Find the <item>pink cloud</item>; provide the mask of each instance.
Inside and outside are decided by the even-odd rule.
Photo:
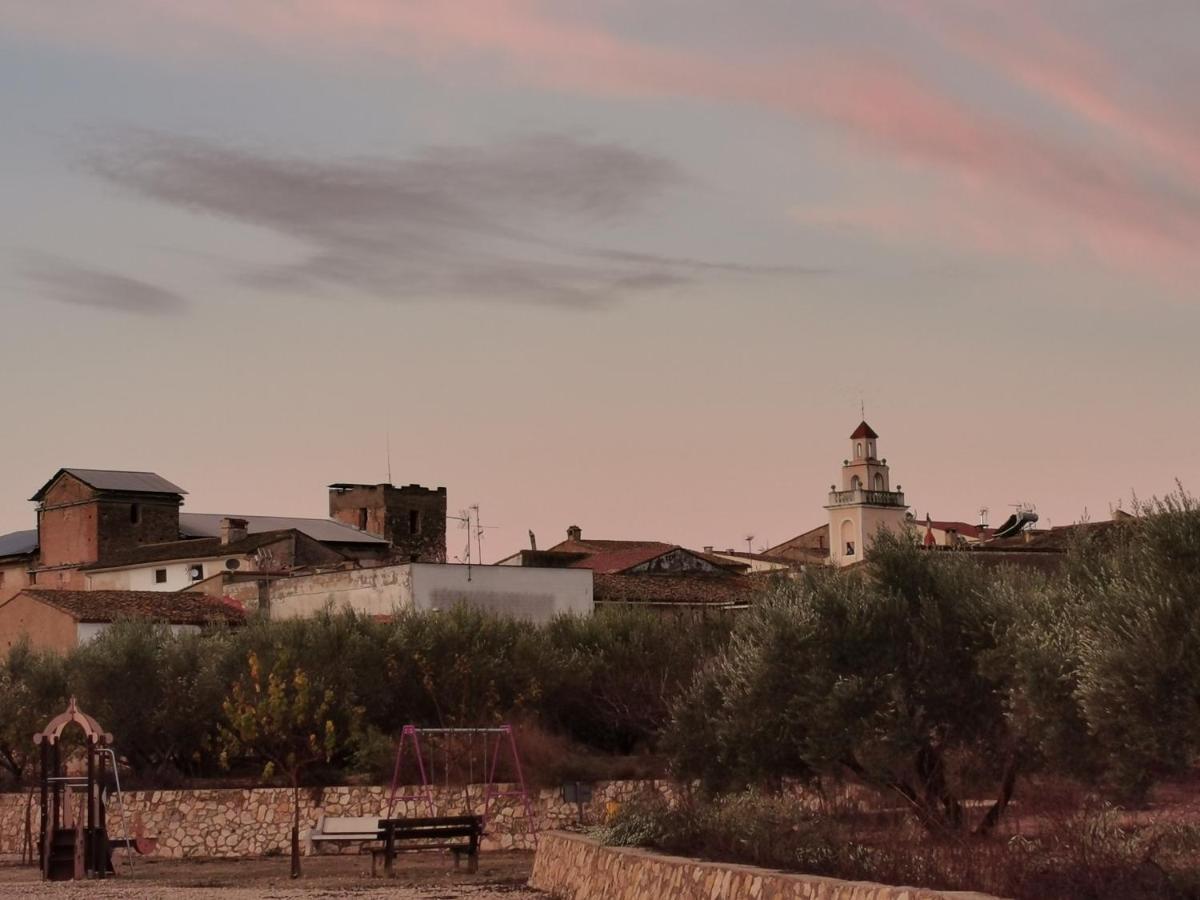
[[[430,66],[483,63],[488,72],[539,88],[618,97],[682,97],[759,106],[825,124],[871,152],[940,172],[966,199],[991,191],[999,201],[1014,193],[1045,215],[1077,236],[1065,245],[1080,245],[1106,260],[1156,271],[1189,258],[1200,236],[1200,211],[1187,195],[1155,184],[1125,156],[1108,147],[1076,145],[978,109],[916,69],[860,49],[812,50],[776,58],[732,59],[620,37],[598,24],[566,15],[564,5],[522,0],[439,3],[374,0],[303,0],[252,3],[211,0],[204,4],[109,0],[102,15],[83,5],[77,18],[53,13],[39,0],[16,5],[9,21],[32,33],[61,39],[130,42],[120,23],[140,22],[155,33],[169,31],[176,41],[198,41],[197,34],[244,36],[292,52],[379,54],[415,60]],[[1004,59],[1014,75],[1092,120],[1126,132],[1146,131],[1161,152],[1182,152],[1175,134],[1150,128],[1093,86],[1088,74],[1104,67],[1075,50],[1065,56],[1086,60],[1083,69],[1043,61],[1044,53],[1002,52],[982,39],[969,48]],[[137,39],[141,45],[162,46],[143,31]],[[1034,34],[1044,45],[1055,38],[1043,29]]]

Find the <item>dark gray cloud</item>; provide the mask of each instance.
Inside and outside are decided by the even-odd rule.
[[[724,272],[744,275],[762,271],[752,267],[578,246],[556,238],[563,230],[612,225],[644,211],[663,195],[688,183],[687,175],[671,161],[622,146],[557,135],[539,135],[486,147],[434,146],[405,159],[365,158],[321,161],[261,153],[163,133],[134,131],[113,136],[83,160],[87,170],[142,197],[270,230],[298,241],[305,250],[294,263],[253,266],[236,273],[243,282],[276,290],[320,294],[345,291],[389,298],[465,296],[584,306]]]
[[[100,309],[140,315],[167,315],[181,313],[188,304],[183,297],[169,290],[139,279],[104,270],[77,265],[54,257],[37,256],[29,258],[20,268],[21,274],[32,283],[39,294],[53,300]]]

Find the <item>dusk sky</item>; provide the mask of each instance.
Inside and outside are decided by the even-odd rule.
[[[770,546],[828,520],[822,507],[864,409],[916,514],[973,521],[983,505],[997,524],[1017,501],[1035,503],[1045,525],[1106,517],[1115,503],[1200,484],[1200,307],[1200,5],[1193,0],[1006,2],[430,0],[0,0],[0,355],[4,369],[0,532],[34,526],[32,493],[61,466],[153,470],[188,489],[187,511],[324,516],[328,482],[386,480],[389,434],[393,482],[447,486],[450,511],[481,504],[488,561],[526,545],[530,528],[547,547],[577,523],[587,537],[666,540],[693,546]],[[451,529],[447,549],[458,556],[466,536]]]

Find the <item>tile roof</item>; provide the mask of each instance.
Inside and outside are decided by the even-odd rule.
[[[1021,552],[1064,553],[1069,549],[1072,540],[1076,537],[1086,535],[1102,537],[1108,536],[1112,529],[1137,521],[1132,516],[1097,522],[1078,523],[1064,526],[1056,526],[1047,530],[1033,530],[1005,538],[994,538],[976,545],[973,549],[984,552],[1017,551]]]
[[[38,549],[38,529],[27,530],[14,532],[0,536],[0,557],[31,554]]]
[[[69,468],[62,468],[41,487],[31,500],[39,501],[51,485],[64,473],[68,473],[96,490],[138,493],[150,493],[183,495],[187,492],[153,472]]]
[[[960,521],[955,521],[924,519],[913,519],[913,525],[922,527],[929,525],[936,529],[947,531],[952,530],[963,536],[976,537],[983,537],[988,530],[978,525]]]
[[[585,540],[567,540],[551,548],[549,552],[579,554],[579,558],[567,563],[566,567],[590,569],[597,573],[617,573],[654,559],[674,549],[676,545],[654,541]]]
[[[554,554],[563,554],[563,567],[589,569],[597,573],[619,573],[649,562],[670,552],[680,550],[725,570],[744,570],[747,565],[689,549],[673,544],[654,541],[580,540],[568,539],[544,552]],[[577,557],[567,562],[565,554],[572,554]]]
[[[700,575],[678,574],[642,575],[597,574],[593,578],[593,598],[596,603],[611,602],[629,603],[724,606],[747,603],[766,586],[766,581],[760,577],[733,575]]]
[[[864,420],[857,427],[850,437],[852,440],[861,438],[872,439],[877,439],[878,435],[873,430]]]
[[[220,535],[220,526],[222,518],[233,518],[244,519],[247,523],[247,530],[252,535],[262,532],[295,529],[318,541],[329,543],[388,544],[384,539],[331,519],[317,518],[191,513],[182,511],[179,517],[181,533],[189,537],[216,537]]]
[[[78,622],[106,623],[122,618],[143,618],[175,624],[203,624],[215,620],[236,623],[245,619],[244,609],[233,601],[215,598],[198,592],[113,591],[89,591],[26,589],[16,596],[26,595],[72,616]]]
[[[200,538],[144,545],[112,553],[99,562],[81,568],[85,571],[98,570],[158,562],[194,559],[202,559],[220,556],[245,554],[294,535],[294,529],[249,535],[241,540],[222,545],[221,538]]]

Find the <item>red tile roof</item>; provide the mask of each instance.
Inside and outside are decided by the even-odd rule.
[[[197,592],[172,592],[108,590],[92,591],[26,589],[20,593],[71,615],[78,622],[105,623],[124,618],[141,618],[173,624],[204,624],[215,620],[231,623],[242,622],[246,616],[241,603],[228,598],[216,598]]]
[[[593,599],[598,603],[660,604],[725,606],[747,604],[766,586],[767,580],[758,577],[733,575],[727,576],[675,574],[643,575],[598,574],[593,577]]]
[[[654,541],[586,540],[572,540],[568,539],[544,552],[550,554],[563,554],[563,567],[589,569],[598,574],[612,574],[619,573],[649,562],[672,551],[681,550],[699,558],[718,568],[735,571],[745,570],[746,565],[684,548],[678,545]],[[573,554],[575,558],[567,561],[566,554]]]
[[[870,439],[877,439],[878,435],[873,430],[864,420],[859,425],[851,435],[850,438],[855,439],[865,438]]]

